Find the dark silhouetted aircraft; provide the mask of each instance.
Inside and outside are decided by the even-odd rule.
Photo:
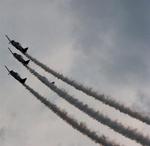
[[[22,84],[24,84],[27,78],[22,79],[19,75],[19,74],[13,71],[14,70],[9,70],[6,65],[5,67],[11,76],[12,76]]]
[[[22,56],[16,53],[13,53],[10,48],[8,48],[9,50],[16,59],[24,65],[28,65],[28,64],[30,60],[24,60]]]
[[[51,84],[55,84],[54,80],[52,83],[51,81]]]
[[[23,48],[20,43],[10,39],[7,35],[5,35],[11,45],[13,46],[18,50],[25,54],[27,52],[28,48],[29,47]]]

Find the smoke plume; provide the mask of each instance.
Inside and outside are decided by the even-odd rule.
[[[65,77],[64,75],[57,72],[47,66],[39,61],[28,54],[27,53],[24,55],[30,59],[36,64],[49,73],[53,75],[59,79],[60,79],[68,84],[81,91],[87,95],[88,95],[94,98],[99,101],[103,102],[105,104],[115,108],[116,110],[120,110],[119,111],[129,115],[130,116],[139,120],[145,123],[150,125],[150,118],[147,116],[143,115],[138,112],[133,110],[118,102],[113,99],[112,99],[107,96],[100,94],[92,89],[92,88],[87,87],[79,83],[78,82],[68,78],[69,77]]]
[[[92,140],[97,143],[102,144],[106,146],[119,146],[119,145],[114,143],[114,142],[107,140],[109,139],[104,136],[105,135],[99,136],[94,132],[90,130],[83,124],[78,122],[73,118],[67,115],[67,112],[60,109],[54,104],[52,103],[42,96],[37,92],[30,87],[28,85],[24,84],[24,87],[31,93],[46,106],[51,110],[58,116],[65,121],[75,129],[79,131],[83,134],[90,138]]]
[[[119,133],[126,137],[136,141],[137,142],[143,145],[145,145],[149,146],[150,144],[150,139],[147,137],[146,137],[140,133],[135,129],[129,128],[131,127],[126,127],[120,123],[116,121],[111,120],[110,118],[97,111],[96,111],[92,108],[70,95],[65,91],[62,89],[60,89],[51,82],[49,82],[47,78],[41,75],[33,69],[27,66],[25,67],[36,77],[49,88],[53,91],[59,96],[66,100],[68,102],[82,111],[99,122],[105,125],[106,125],[114,130]]]

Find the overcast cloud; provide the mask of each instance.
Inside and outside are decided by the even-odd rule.
[[[3,66],[5,63],[11,69],[13,69],[20,73],[22,77],[28,77],[27,83],[33,86],[39,92],[72,114],[77,118],[84,121],[95,130],[99,129],[100,134],[103,132],[116,141],[125,145],[137,146],[137,144],[119,136],[118,134],[115,135],[110,129],[98,124],[93,120],[89,120],[85,115],[70,106],[45,87],[22,67],[11,55],[7,50],[8,44],[7,40],[4,38],[4,34],[8,34],[12,38],[21,42],[25,46],[29,46],[29,52],[35,57],[49,66],[87,85],[92,87],[101,92],[111,96],[117,100],[142,112],[150,113],[149,102],[150,104],[150,93],[149,89],[150,83],[150,64],[149,50],[150,42],[149,40],[150,36],[150,0],[70,0],[28,0],[24,1],[18,0],[0,0],[0,66],[0,129],[0,145],[5,146],[34,146],[32,145],[41,146],[84,146],[82,145],[90,146],[95,144],[92,141],[78,133],[49,111],[12,78],[8,76]],[[64,88],[71,93],[98,109],[108,114],[113,118],[119,119],[126,124],[134,126],[145,133],[150,135],[148,126],[128,117],[123,116],[119,113],[114,114],[114,110],[112,110],[74,90],[43,71],[32,63],[30,64],[41,73],[50,79],[56,81],[56,84]],[[12,48],[13,52],[17,50]],[[111,136],[113,133],[114,137]]]

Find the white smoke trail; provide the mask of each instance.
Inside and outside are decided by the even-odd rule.
[[[126,127],[120,123],[116,121],[111,120],[109,117],[107,117],[101,113],[96,111],[92,108],[91,108],[87,105],[83,103],[77,99],[70,95],[66,92],[65,91],[60,89],[56,86],[50,82],[49,82],[47,78],[41,75],[33,69],[30,67],[28,67],[26,66],[27,69],[43,83],[53,91],[68,102],[82,111],[99,122],[105,125],[106,125],[114,130],[119,133],[126,137],[136,141],[136,142],[141,144],[145,146],[150,146],[150,139],[147,137],[146,137],[139,132],[135,129],[129,128],[131,127]]]
[[[67,115],[67,112],[64,111],[60,109],[54,104],[52,103],[42,96],[37,92],[30,87],[28,85],[24,84],[24,87],[31,93],[46,106],[51,110],[58,116],[65,121],[75,129],[77,130],[88,137],[96,143],[103,144],[105,146],[119,146],[119,145],[114,143],[114,142],[108,140],[108,138],[103,135],[101,136],[99,136],[94,132],[90,130],[84,125],[83,124],[78,122],[73,118]]]
[[[113,107],[121,112],[122,112],[145,123],[150,125],[150,118],[147,116],[141,114],[136,111],[133,110],[118,102],[113,99],[111,99],[108,97],[100,94],[95,91],[92,90],[92,88],[89,88],[73,80],[68,78],[69,77],[66,77],[62,74],[61,74],[50,68],[44,64],[39,61],[28,54],[27,53],[24,55],[30,59],[36,64],[49,73],[53,75],[59,79],[60,79],[70,85],[86,94],[94,98],[99,101],[103,102],[103,103],[112,107]]]

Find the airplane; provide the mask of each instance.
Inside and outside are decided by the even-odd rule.
[[[26,66],[26,64],[27,66],[30,60],[24,60],[22,56],[16,53],[13,53],[10,48],[8,48],[9,50],[16,59],[24,65]]]
[[[51,84],[55,84],[54,80],[52,83],[51,81]]]
[[[22,84],[25,84],[25,82],[27,78],[22,79],[19,75],[19,74],[13,71],[14,70],[9,70],[6,65],[5,67],[9,73],[8,76],[10,74],[12,76]]]
[[[16,48],[16,49],[20,51],[24,54],[27,52],[28,48],[29,47],[23,48],[20,43],[10,39],[6,34],[5,36],[8,40],[10,44]]]

